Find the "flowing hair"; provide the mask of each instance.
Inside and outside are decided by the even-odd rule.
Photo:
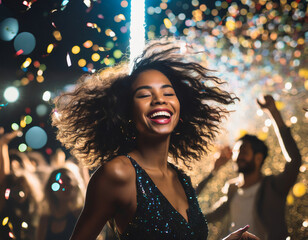
[[[52,117],[52,124],[58,128],[57,137],[66,148],[70,149],[72,154],[80,161],[89,167],[95,167],[116,156],[130,152],[136,147],[136,129],[131,120],[133,96],[131,86],[141,72],[148,70],[158,70],[168,78],[172,85],[180,102],[180,120],[170,139],[169,152],[177,164],[180,159],[188,168],[193,160],[199,160],[202,154],[207,153],[209,146],[214,139],[219,129],[219,124],[228,111],[221,106],[234,103],[237,97],[221,89],[220,85],[224,83],[218,78],[208,73],[212,72],[197,62],[188,61],[187,52],[182,53],[183,47],[175,43],[156,41],[149,43],[140,56],[136,58],[130,73],[127,65],[121,65],[103,70],[91,75],[83,75],[73,91],[64,93],[55,99],[55,108]]]

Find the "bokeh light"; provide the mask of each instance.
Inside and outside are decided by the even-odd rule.
[[[43,94],[42,99],[47,102],[50,100],[51,96],[51,92],[49,91],[45,91]]]
[[[23,33],[19,33],[14,40],[14,47],[16,52],[17,52],[22,50],[22,55],[27,55],[31,53],[34,49],[36,44],[36,40],[33,34],[32,34],[28,32],[21,32]]]
[[[0,22],[0,39],[4,41],[11,41],[17,34],[19,29],[19,25],[17,20],[14,18],[7,18]]]
[[[56,182],[51,185],[51,189],[56,192],[57,191],[60,189],[60,184]]]
[[[22,143],[18,146],[18,150],[21,152],[25,152],[27,149],[27,145],[23,143]]]
[[[7,102],[14,102],[18,100],[19,96],[19,92],[17,88],[15,87],[9,87],[5,89],[4,93],[4,97]]]
[[[16,131],[17,130],[19,129],[19,125],[16,123],[12,123],[11,126],[12,130]]]
[[[36,108],[36,114],[41,117],[45,116],[47,114],[48,110],[47,106],[43,104],[39,104]]]
[[[80,51],[80,47],[78,46],[74,46],[72,49],[72,53],[74,54],[78,54]]]
[[[26,132],[25,137],[26,142],[28,145],[29,146],[34,149],[39,149],[45,146],[47,142],[47,134],[41,127],[35,126],[33,127],[32,127]]]

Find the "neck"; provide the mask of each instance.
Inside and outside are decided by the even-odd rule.
[[[257,183],[262,179],[262,175],[260,171],[254,171],[253,173],[245,174],[244,175],[244,182],[242,186],[244,188],[250,187],[251,186]]]
[[[152,139],[154,138],[139,137],[137,141],[137,148],[129,154],[139,162],[143,168],[149,169],[153,169],[167,170],[168,149],[169,151],[170,136],[163,136],[163,137]]]

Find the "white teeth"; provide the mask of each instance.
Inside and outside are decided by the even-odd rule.
[[[149,116],[151,117],[149,118],[153,118],[159,116],[165,116],[170,118],[171,116],[171,114],[169,112],[165,111],[158,111],[160,112],[156,112]]]

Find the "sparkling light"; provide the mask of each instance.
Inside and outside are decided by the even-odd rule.
[[[51,92],[49,91],[45,91],[43,94],[42,99],[47,102],[48,101],[50,100],[51,96]]]
[[[259,116],[263,116],[263,112],[264,114],[263,110],[259,109],[257,111],[257,115]]]
[[[4,98],[5,98],[7,102],[13,102],[17,101],[17,100],[19,97],[19,92],[17,88],[15,87],[8,87],[4,92]]]
[[[11,126],[12,130],[16,131],[17,130],[19,129],[19,125],[16,123],[12,123]]]
[[[54,191],[58,191],[60,188],[60,184],[56,182],[51,185],[51,189]]]
[[[23,226],[21,227],[27,229],[28,228],[28,224],[26,222],[22,222],[21,226]]]
[[[4,226],[8,223],[9,217],[5,217],[2,222],[3,227]]]
[[[296,116],[292,116],[290,119],[291,123],[293,124],[297,123],[297,117]]]
[[[27,145],[23,143],[21,144],[20,144],[18,148],[20,152],[25,152],[27,149]]]

